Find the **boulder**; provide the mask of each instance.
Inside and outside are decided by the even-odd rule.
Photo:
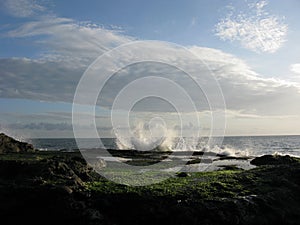
[[[257,157],[250,162],[253,165],[259,166],[264,165],[273,165],[290,164],[298,161],[296,160],[298,159],[289,156],[289,155],[282,156],[280,155],[264,155],[260,157]]]
[[[3,133],[0,133],[0,154],[6,153],[10,153],[29,152],[33,152],[35,151],[33,146],[30,144],[23,142],[18,141],[8,136]]]

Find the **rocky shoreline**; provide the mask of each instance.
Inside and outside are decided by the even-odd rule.
[[[78,224],[139,224],[186,224],[190,225],[203,224],[300,224],[300,159],[287,156],[264,156],[253,159],[251,163],[256,165],[256,168],[249,170],[239,170],[230,167],[220,171],[187,173],[178,173],[176,177],[171,178],[160,183],[148,186],[134,187],[117,184],[109,181],[98,174],[88,165],[78,152],[69,153],[61,152],[17,151],[10,152],[4,151],[0,156],[0,214],[3,221],[7,224]]]

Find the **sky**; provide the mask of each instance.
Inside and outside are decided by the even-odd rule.
[[[142,0],[112,1],[92,0],[88,1],[28,0],[0,0],[0,131],[21,138],[48,137],[72,137],[72,104],[77,86],[84,73],[95,60],[113,49],[133,42],[150,40],[162,42],[152,42],[153,48],[161,44],[161,50],[168,47],[167,42],[182,46],[196,56],[207,65],[217,81],[224,97],[226,125],[225,135],[285,135],[300,134],[300,42],[300,1],[296,0],[224,0],[146,1]],[[125,84],[129,84],[136,78],[151,74],[155,77],[159,74],[173,80],[184,88],[195,102],[202,98],[184,73],[165,65],[149,63],[131,66],[119,72],[107,85],[103,92],[103,97],[99,99],[96,111],[96,122],[104,137],[112,136],[111,109],[114,99]],[[159,106],[161,118],[168,115],[170,126],[176,127],[170,105],[153,100],[136,106],[135,110],[142,115],[152,117],[158,115],[154,106]],[[208,108],[199,104],[195,113],[188,112],[188,116],[199,116],[204,131],[211,128]],[[92,125],[88,115],[89,110],[83,110],[79,126],[88,131]],[[190,62],[186,62],[190,71],[199,71],[199,67]],[[193,129],[189,121],[182,126],[189,131]],[[184,54],[179,51],[176,55],[181,59]],[[208,90],[208,95],[213,95],[214,89]],[[120,114],[117,120],[121,120],[124,115]],[[144,54],[154,55],[150,50]]]

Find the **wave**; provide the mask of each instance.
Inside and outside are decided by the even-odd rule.
[[[134,128],[130,137],[128,137],[128,133],[125,133],[119,130],[115,130],[116,137],[116,145],[119,150],[127,150],[131,149],[134,150],[149,151],[153,150],[162,151],[173,151],[177,147],[173,145],[177,142],[175,139],[177,133],[172,130],[167,128],[161,124],[151,124],[140,122],[138,122]]]
[[[252,151],[249,149],[245,149],[243,150],[237,149],[231,146],[226,146],[220,147],[216,146],[210,151],[217,153],[219,155],[227,156],[238,157],[250,157],[248,156],[253,155],[253,153],[251,154]]]
[[[294,154],[290,153],[282,152],[275,151],[275,153],[274,151],[272,155],[275,156],[284,156],[288,155],[292,157],[296,157],[299,158],[299,155]]]
[[[208,145],[208,138],[190,137],[177,137],[175,130],[171,130],[161,126],[156,127],[156,129],[160,129],[161,133],[161,137],[153,136],[151,130],[149,130],[149,125],[142,123],[138,123],[135,127],[132,133],[132,137],[129,137],[120,132],[115,131],[116,135],[115,144],[117,146],[117,150],[128,150],[151,151],[162,151],[183,152],[188,151],[208,153],[209,154],[214,155],[236,157],[247,157],[254,152],[247,149],[243,150],[229,146],[212,146],[214,147]]]

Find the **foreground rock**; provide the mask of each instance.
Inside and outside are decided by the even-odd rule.
[[[33,152],[35,151],[32,145],[27,143],[18,141],[8,136],[3,133],[0,133],[0,154],[3,153],[12,153],[29,152]]]
[[[0,155],[0,212],[1,218],[7,224],[71,224],[75,225],[80,224],[101,224],[102,216],[98,210],[93,208],[89,204],[89,193],[85,186],[86,182],[90,182],[96,179],[100,181],[101,177],[92,170],[85,162],[79,153],[35,152],[37,153],[25,153],[21,154],[9,153]]]
[[[209,225],[255,225],[260,224],[269,225],[283,224],[296,225],[300,224],[300,164],[297,159],[291,158],[294,162],[285,164],[286,157],[277,156],[276,161],[281,162],[270,166],[263,166],[247,171],[233,170],[191,173],[179,173],[174,177],[157,184],[148,186],[134,187],[117,184],[104,179],[89,167],[79,153],[49,152],[38,152],[21,154],[9,153],[0,155],[0,215],[5,224],[52,224],[92,225],[97,224],[114,225],[151,225],[155,224],[190,225],[204,224]],[[121,171],[127,176],[133,176],[138,180],[139,174],[131,174],[125,170]],[[261,159],[267,158],[270,164],[270,156]]]

